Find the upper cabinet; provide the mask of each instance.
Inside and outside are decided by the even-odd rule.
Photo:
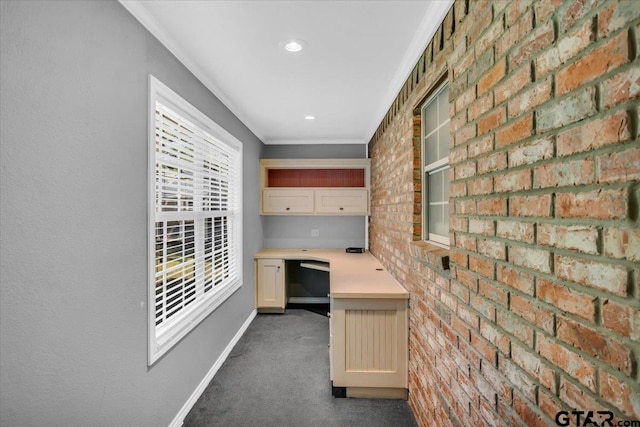
[[[345,215],[362,216],[369,215],[370,181],[370,159],[261,159],[260,164],[261,194],[261,214],[266,215]]]

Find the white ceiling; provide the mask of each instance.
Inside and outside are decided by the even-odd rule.
[[[445,16],[453,0],[319,1],[285,1],[255,0],[251,1],[171,0],[156,1],[120,0],[123,5],[148,29],[210,90],[266,144],[345,143],[368,143],[416,62]],[[302,39],[306,45],[300,53],[289,53],[280,46],[286,39]],[[304,120],[306,115],[316,116],[314,121]]]

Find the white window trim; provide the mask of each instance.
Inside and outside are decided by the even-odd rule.
[[[148,336],[148,365],[151,366],[237,290],[241,287],[243,282],[242,270],[242,143],[153,76],[149,74],[148,161],[148,274],[147,286]],[[156,216],[155,207],[156,201],[155,188],[156,182],[155,159],[156,146],[155,135],[156,121],[155,114],[157,101],[183,116],[224,144],[238,153],[238,185],[239,191],[237,203],[238,208],[235,213],[238,219],[232,237],[238,242],[233,247],[236,264],[237,279],[218,289],[210,291],[205,298],[195,302],[187,308],[175,315],[168,328],[156,327],[155,258],[155,230]],[[196,212],[191,216],[199,216]]]
[[[421,127],[421,157],[422,203],[422,235],[423,240],[449,250],[450,244],[450,238],[429,232],[428,222],[429,208],[427,182],[426,177],[431,173],[437,172],[443,169],[449,169],[449,157],[447,156],[429,164],[425,164],[425,141],[426,139],[424,125],[425,122],[423,114],[424,107],[436,98],[449,83],[443,82],[440,86],[436,88],[430,96],[420,105]],[[438,129],[443,126],[446,122],[438,124]]]

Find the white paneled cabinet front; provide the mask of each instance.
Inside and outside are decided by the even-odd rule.
[[[285,284],[284,259],[258,259],[256,263],[256,306],[259,311],[268,311],[283,312],[285,308]]]
[[[355,214],[368,215],[368,191],[365,189],[315,189],[315,212],[323,214]]]
[[[262,200],[263,204],[262,209],[263,213],[267,214],[310,214],[314,212],[314,192],[310,189],[292,189],[273,188],[269,189],[264,189]]]

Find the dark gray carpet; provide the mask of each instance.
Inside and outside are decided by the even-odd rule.
[[[328,318],[305,310],[288,309],[284,315],[258,315],[185,419],[184,426],[191,427],[209,426],[240,427],[263,426],[335,427],[356,426],[378,427],[396,426],[400,427],[417,425],[406,401],[375,399],[348,399],[332,398],[329,378],[328,329]]]

